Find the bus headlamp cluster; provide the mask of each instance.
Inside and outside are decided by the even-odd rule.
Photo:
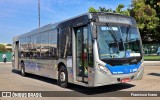
[[[110,71],[104,66],[100,64],[98,64],[98,69],[97,70],[105,74],[109,74]]]

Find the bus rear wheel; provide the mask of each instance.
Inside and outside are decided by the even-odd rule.
[[[21,64],[21,75],[24,76],[26,75],[25,71],[25,67],[23,61]]]
[[[58,77],[58,83],[61,87],[66,88],[68,84],[68,76],[66,68],[63,66],[61,66],[59,70]]]

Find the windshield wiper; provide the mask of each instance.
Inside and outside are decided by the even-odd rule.
[[[118,42],[116,34],[112,27],[109,23],[106,23],[107,27],[109,28],[108,31],[111,35],[114,40],[114,41],[116,44],[119,52],[119,42]],[[109,47],[110,54],[110,55],[113,59],[113,55],[111,54],[115,53],[113,51],[111,52]],[[110,47],[109,43],[106,41],[108,45]],[[114,45],[115,45],[115,44],[114,43]]]
[[[126,31],[126,36],[127,34],[126,39],[127,45],[126,52],[128,48],[129,50],[129,31],[131,26],[129,24],[129,26]]]
[[[117,38],[115,34],[116,34],[113,29],[109,23],[106,23],[106,24],[109,29],[110,30],[108,30],[111,35],[116,43],[117,42],[118,42]],[[112,31],[111,32],[111,30],[112,30]]]

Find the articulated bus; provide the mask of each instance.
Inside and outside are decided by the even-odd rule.
[[[28,73],[34,74],[49,78],[56,79],[58,84],[62,87],[66,87],[70,83],[76,84],[87,87],[94,87],[112,84],[123,83],[136,80],[141,80],[143,76],[144,69],[143,64],[143,59],[142,44],[140,34],[136,22],[134,18],[119,14],[113,13],[104,13],[101,12],[97,13],[86,13],[78,16],[58,23],[52,24],[52,23],[24,34],[17,36],[13,38],[13,47],[14,57],[12,65],[14,69],[20,70],[23,77]]]

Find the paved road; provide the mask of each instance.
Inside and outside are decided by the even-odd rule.
[[[143,79],[139,81],[135,81],[123,84],[120,84],[105,86],[94,88],[86,88],[84,87],[71,84],[70,83],[70,87],[65,89],[60,87],[56,85],[56,80],[46,78],[34,75],[29,74],[27,77],[21,77],[20,72],[18,71],[12,70],[11,64],[2,64],[1,62],[0,67],[0,91],[68,91],[73,91],[76,93],[88,95],[89,91],[90,92],[91,89],[92,93],[90,94],[89,95],[100,95],[105,93],[108,94],[111,92],[122,91],[160,91],[160,66],[145,66],[145,71]],[[135,98],[123,97],[89,97],[91,98],[83,97],[76,97],[60,98],[56,97],[58,98],[53,98],[59,100],[63,99],[74,100],[96,100],[100,98],[106,100],[106,99],[113,100],[118,100],[137,99],[134,97]],[[27,98],[13,98],[16,100],[22,100],[27,99]],[[42,99],[41,100],[47,99],[52,100],[54,99],[52,98],[40,98],[36,100]],[[7,100],[10,98],[0,98],[0,100]],[[160,99],[155,97],[151,99],[157,100]],[[147,98],[141,98],[137,98],[140,99],[144,100]],[[37,98],[28,98],[30,99],[34,100]]]

